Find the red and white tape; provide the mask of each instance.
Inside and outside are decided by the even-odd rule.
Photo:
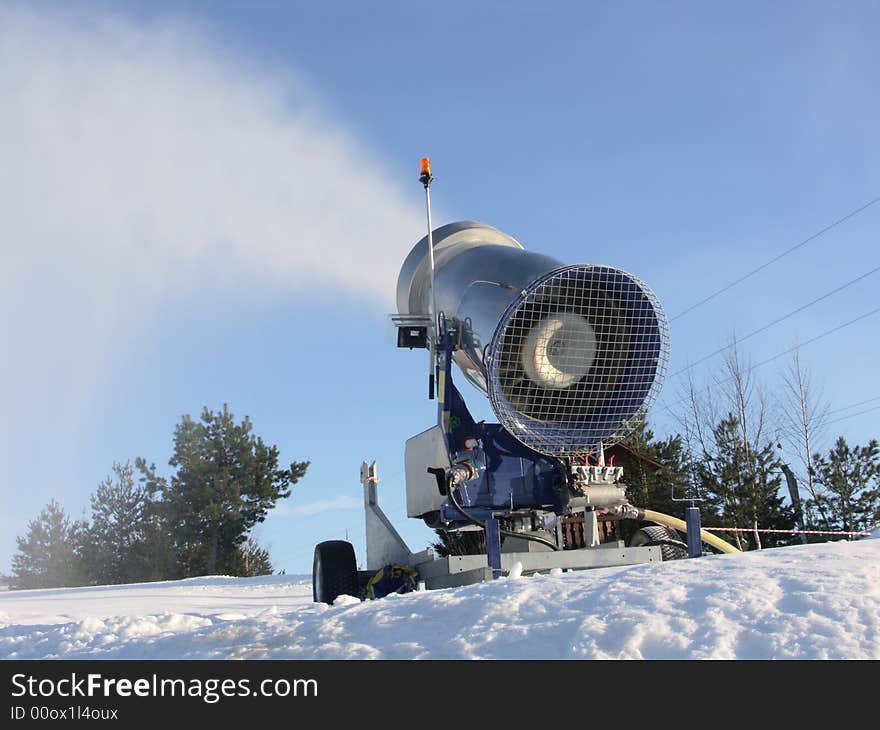
[[[709,531],[739,532],[748,533],[767,533],[786,534],[831,535],[864,536],[869,536],[873,533],[860,531],[831,531],[809,530],[790,530],[742,528],[718,527],[703,527],[702,529]]]

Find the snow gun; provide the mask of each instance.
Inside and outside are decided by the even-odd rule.
[[[661,303],[641,279],[615,267],[591,264],[566,265],[550,256],[526,250],[516,239],[489,225],[466,220],[432,228],[430,203],[431,167],[424,157],[419,176],[425,190],[428,231],[403,261],[396,292],[398,313],[392,316],[399,348],[425,348],[429,354],[428,397],[437,401],[437,423],[405,442],[406,512],[442,534],[445,548],[412,553],[378,505],[376,463],[361,465],[361,480],[365,495],[367,571],[357,571],[353,546],[341,540],[317,545],[313,575],[315,600],[329,602],[342,593],[371,597],[424,584],[428,589],[464,585],[510,574],[624,565],[687,557],[689,550],[676,531],[687,527],[683,520],[633,506],[627,499],[621,456],[627,452],[621,441],[643,422],[661,387],[669,356],[669,326]],[[498,423],[476,422],[453,380],[453,365],[490,403]],[[624,540],[622,520],[660,523],[642,526]],[[701,538],[728,553],[733,547],[704,531]],[[698,525],[695,538],[689,533],[690,554],[699,555],[701,536]],[[398,581],[388,580],[396,569]]]

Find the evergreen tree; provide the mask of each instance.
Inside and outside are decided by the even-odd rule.
[[[46,588],[84,585],[86,581],[81,552],[86,525],[81,521],[71,521],[60,505],[53,500],[41,512],[37,519],[29,522],[25,536],[16,538],[18,553],[13,556],[11,588]]]
[[[169,577],[150,569],[150,564],[154,562],[153,552],[156,546],[148,543],[148,515],[150,508],[149,494],[135,483],[133,466],[128,462],[122,465],[114,463],[113,468],[115,479],[109,477],[101,483],[91,497],[91,522],[87,531],[87,542],[84,555],[90,581],[95,584],[117,584],[159,579]]]
[[[168,463],[177,470],[169,479],[158,476],[155,465],[148,466],[142,458],[137,460],[147,492],[160,496],[159,513],[171,536],[183,576],[236,572],[240,566],[240,549],[254,525],[264,519],[277,500],[290,496],[289,487],[304,476],[309,462],[294,462],[286,469],[278,469],[279,452],[276,446],[268,446],[252,432],[252,425],[248,417],[238,424],[226,404],[218,414],[205,407],[199,422],[186,415],[174,431],[174,454]]]
[[[142,536],[139,565],[140,569],[141,581],[151,581],[172,580],[184,577],[184,573],[181,569],[178,561],[172,538],[167,525],[161,514],[161,505],[156,503],[147,495],[141,532]]]
[[[624,467],[622,482],[627,485],[627,497],[630,503],[640,508],[653,510],[666,514],[683,518],[683,503],[673,501],[673,492],[676,499],[699,498],[704,500],[699,505],[703,525],[720,525],[717,506],[711,496],[702,494],[694,477],[696,468],[684,446],[681,435],[668,436],[662,440],[656,440],[652,431],[643,424],[628,435],[617,447],[614,465]],[[628,543],[634,533],[644,524],[631,520],[621,522],[620,537]]]
[[[752,527],[787,530],[795,528],[794,512],[790,506],[786,506],[780,493],[782,480],[772,445],[768,443],[758,449],[743,440],[741,428],[737,416],[730,414],[715,427],[713,434],[714,453],[706,453],[697,468],[702,491],[709,499],[707,506],[720,512],[723,526],[746,528]],[[792,544],[792,536],[765,534],[760,537],[760,546],[765,547]],[[739,539],[744,548],[758,547],[758,539],[752,532],[739,534]]]
[[[817,511],[828,519],[829,527],[825,529],[848,531],[861,531],[873,528],[880,522],[880,447],[876,440],[871,440],[865,447],[857,446],[850,448],[843,436],[839,438],[826,457],[816,454],[814,458],[815,482],[818,487],[817,496],[808,503],[808,513],[812,515]]]
[[[234,571],[230,571],[235,575],[247,577],[269,575],[273,574],[273,569],[268,550],[262,547],[250,536],[244,544],[239,547],[237,560],[238,566]]]
[[[618,455],[614,465],[624,467],[622,482],[627,485],[627,495],[630,502],[637,507],[650,509],[672,515],[681,515],[681,504],[672,501],[673,490],[676,499],[700,496],[695,488],[693,477],[694,467],[683,445],[681,435],[668,436],[663,440],[656,440],[652,431],[644,423],[631,432],[619,445]],[[707,508],[706,512],[709,516],[713,512]]]
[[[135,485],[131,465],[113,463],[113,470],[117,480],[107,477],[90,497],[92,511],[85,549],[86,566],[90,581],[94,584],[116,584],[129,582],[135,570],[132,565],[134,548],[138,541],[138,532],[143,516],[143,503],[140,498],[140,492]]]

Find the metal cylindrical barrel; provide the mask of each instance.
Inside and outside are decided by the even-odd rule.
[[[435,267],[435,295],[438,311],[457,326],[462,334],[461,348],[454,353],[454,359],[470,382],[486,394],[489,390],[486,379],[485,352],[504,312],[521,294],[527,286],[541,275],[561,266],[560,262],[548,256],[527,251],[512,237],[490,226],[477,222],[464,221],[444,225],[433,232]],[[397,305],[400,314],[423,315],[430,313],[428,239],[426,235],[412,249],[402,266],[397,285]]]
[[[453,358],[467,378],[488,396],[493,409],[503,427],[524,444],[544,454],[558,455],[582,452],[622,436],[636,424],[659,391],[668,355],[668,328],[663,308],[649,288],[636,277],[613,267],[589,264],[565,265],[552,257],[527,251],[512,237],[484,224],[466,221],[446,225],[433,232],[435,270],[434,293],[437,309],[456,330],[458,337]],[[417,243],[405,260],[398,281],[397,298],[400,315],[422,315],[430,313],[430,272],[427,236]]]

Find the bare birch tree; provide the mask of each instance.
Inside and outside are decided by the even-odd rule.
[[[779,437],[795,454],[800,466],[798,480],[806,489],[812,505],[818,509],[823,525],[828,529],[828,518],[821,499],[823,488],[816,480],[815,455],[819,449],[819,443],[824,436],[828,419],[829,405],[819,388],[815,385],[810,372],[803,364],[798,350],[794,350],[791,359],[781,377],[782,383],[779,407],[780,412]]]
[[[780,432],[787,445],[794,451],[802,468],[800,477],[811,498],[815,500],[818,496],[815,477],[814,454],[818,451],[817,444],[824,435],[828,418],[829,404],[823,397],[821,390],[814,383],[810,371],[802,364],[798,350],[795,350],[789,363],[782,375],[782,396],[780,400]]]
[[[678,416],[685,440],[700,473],[698,480],[709,492],[713,492],[716,503],[723,510],[728,526],[754,528],[754,545],[760,548],[762,543],[757,529],[760,521],[773,522],[779,527],[784,519],[777,491],[780,480],[774,466],[775,460],[768,436],[769,409],[767,399],[734,336],[723,354],[723,363],[709,378],[711,384],[704,388],[698,387],[690,373],[681,400],[684,405]],[[745,547],[745,536],[737,531],[732,538],[740,548]]]

